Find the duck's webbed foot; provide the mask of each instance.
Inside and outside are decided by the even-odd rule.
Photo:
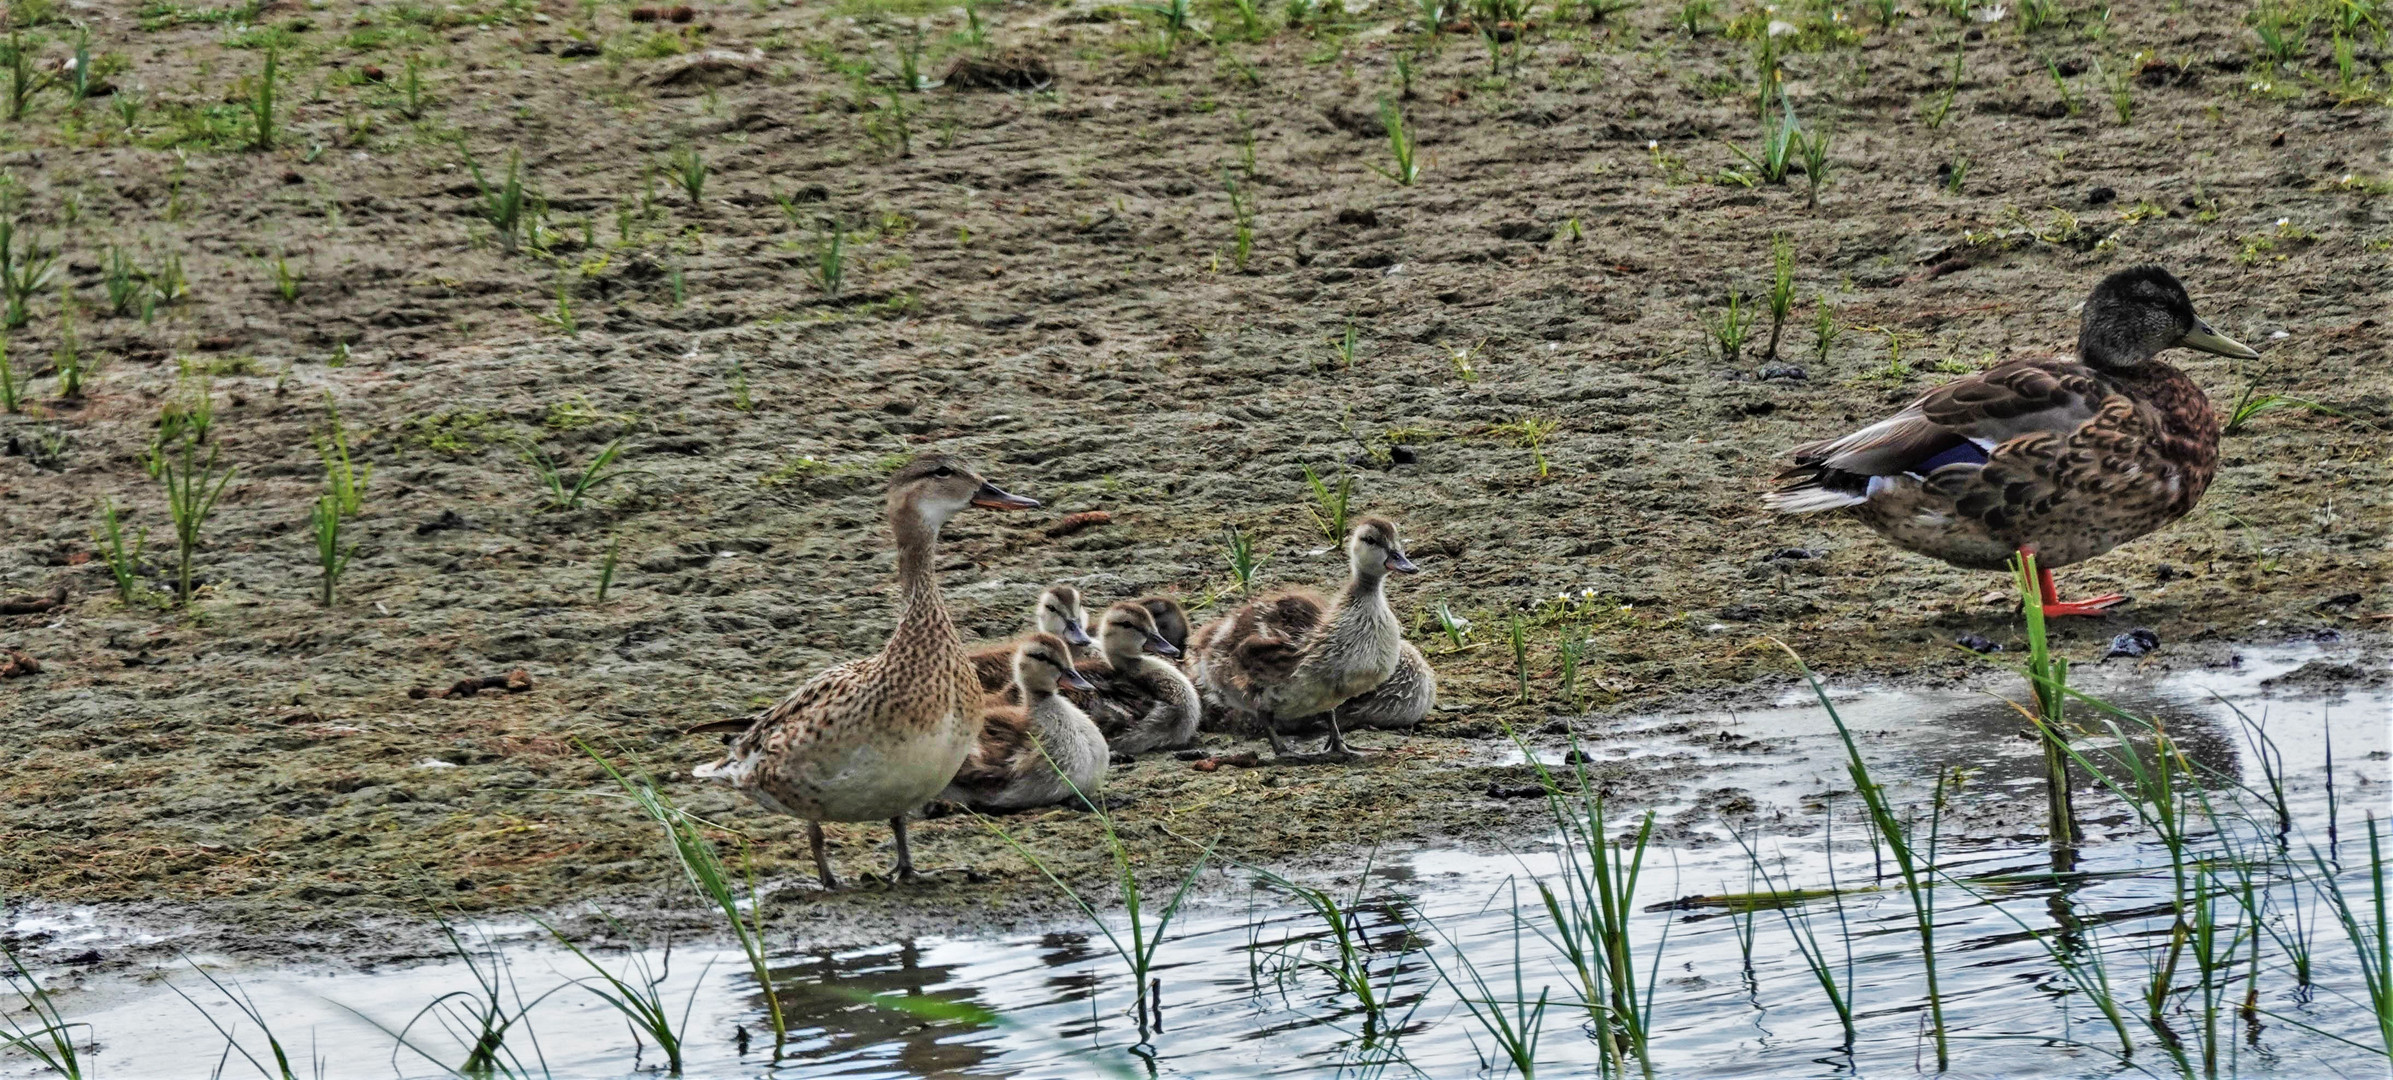
[[[1348,747],[1343,737],[1338,709],[1333,709],[1327,716],[1329,733],[1323,746],[1323,755],[1350,761],[1360,759],[1362,755]]]
[[[1271,745],[1275,757],[1284,757],[1291,753],[1286,739],[1279,730],[1276,718],[1268,714],[1258,714],[1258,720]]]
[[[2073,616],[2101,616],[2130,599],[2126,595],[2114,593],[2076,601],[2064,601],[2060,599],[2052,570],[2038,566],[2038,581],[2042,611],[2046,618]],[[2022,556],[2033,554],[2032,549],[2022,549]]]
[[[2122,594],[2113,593],[2078,601],[2054,601],[2043,604],[2043,614],[2048,618],[2068,616],[2098,616],[2107,614],[2110,610],[2126,602],[2129,598]]]

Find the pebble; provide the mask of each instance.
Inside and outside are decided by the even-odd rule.
[[[2159,649],[2161,642],[2156,632],[2147,628],[2137,627],[2113,637],[2105,658],[2122,657],[2136,658],[2144,656]]]

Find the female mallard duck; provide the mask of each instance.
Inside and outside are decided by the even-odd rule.
[[[1190,679],[1172,664],[1147,653],[1174,658],[1182,653],[1158,628],[1148,601],[1114,603],[1103,615],[1098,636],[1100,659],[1081,661],[1077,668],[1092,689],[1072,696],[1102,731],[1113,754],[1131,755],[1186,746],[1195,736],[1202,714],[1202,702]]]
[[[1372,516],[1354,525],[1346,545],[1350,560],[1350,579],[1333,606],[1311,592],[1296,591],[1256,600],[1199,629],[1192,638],[1189,663],[1192,681],[1224,712],[1262,727],[1277,752],[1286,752],[1281,729],[1321,714],[1331,714],[1326,751],[1345,754],[1339,711],[1349,700],[1383,685],[1394,673],[1404,658],[1402,628],[1384,596],[1383,582],[1387,572],[1418,573],[1401,548],[1394,523]]]
[[[837,888],[820,822],[888,820],[895,831],[898,878],[914,877],[904,816],[940,793],[975,746],[982,730],[982,692],[939,591],[933,560],[937,534],[947,520],[969,505],[1003,510],[1037,507],[1038,501],[1005,493],[954,458],[934,454],[917,458],[891,476],[886,517],[897,546],[897,575],[902,594],[896,627],[882,652],[822,671],[769,709],[748,720],[724,757],[694,770],[695,776],[728,782],[770,810],[805,818],[813,857],[825,888]],[[701,725],[693,730],[719,730],[728,725]]]
[[[1055,584],[1046,589],[1039,598],[1033,612],[1034,632],[1053,635],[1061,639],[1080,657],[1093,642],[1086,630],[1088,623],[1079,589],[1067,584]],[[984,693],[1006,693],[1012,685],[1014,656],[1019,643],[1018,639],[972,649],[969,655]]]
[[[992,696],[985,704],[980,738],[939,797],[985,812],[1004,812],[1054,804],[1094,795],[1110,759],[1103,735],[1079,707],[1059,693],[1059,685],[1085,691],[1091,686],[1077,671],[1069,648],[1056,635],[1035,634],[1022,641],[1014,657],[1014,691],[1020,704],[1004,704]]]
[[[2232,358],[2255,359],[2257,352],[2217,332],[2195,315],[2184,287],[2164,268],[2140,266],[2112,274],[2097,285],[2084,305],[2077,360],[2014,361],[1943,385],[1890,418],[1842,437],[1800,446],[1765,505],[1784,514],[1846,509],[1899,546],[1967,569],[2004,570],[2015,553],[2036,555],[2045,615],[2099,614],[2125,600],[2117,593],[2076,602],[2060,601],[2051,573],[2153,531],[2191,511],[2215,475],[2219,432],[2206,395],[2191,379],[2156,356],[2177,345]]]

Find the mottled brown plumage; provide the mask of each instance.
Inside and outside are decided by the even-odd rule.
[[[2183,373],[2155,356],[2178,345],[2247,359],[2258,355],[2198,320],[2177,279],[2155,266],[2112,274],[2096,287],[2085,307],[2077,360],[2014,361],[1931,390],[1893,417],[1844,436],[1799,446],[1765,504],[1786,513],[1844,509],[1901,547],[1969,569],[2003,570],[2017,551],[2030,550],[2046,570],[2084,561],[2172,522],[2193,509],[2216,473],[2219,431],[2206,394]]]
[[[1087,656],[1092,641],[1086,630],[1088,619],[1079,590],[1074,586],[1059,583],[1044,590],[1033,608],[1032,632],[1054,635],[1064,641],[1076,657]],[[1010,693],[1013,686],[1013,660],[1023,637],[999,643],[975,647],[968,653],[983,693]]]
[[[1015,651],[1013,691],[1018,704],[1009,704],[994,695],[983,699],[982,730],[976,743],[940,796],[984,812],[1000,812],[1049,805],[1095,794],[1109,760],[1105,739],[1085,713],[1058,691],[1062,686],[1085,691],[1089,686],[1077,673],[1069,647],[1055,635],[1037,634],[1025,638]]]
[[[1006,494],[951,457],[929,454],[900,469],[890,481],[886,516],[898,549],[897,574],[902,597],[897,625],[882,652],[822,671],[758,717],[721,759],[694,770],[695,776],[724,780],[769,809],[806,818],[817,865],[826,887],[835,887],[819,824],[824,821],[890,820],[897,833],[900,877],[913,876],[903,816],[933,797],[948,783],[980,735],[982,695],[958,633],[940,597],[934,566],[935,541],[941,525],[968,505],[1007,509],[1037,506],[1036,501]]]
[[[1189,673],[1212,711],[1220,712],[1228,727],[1259,726],[1279,751],[1283,728],[1320,714],[1331,714],[1329,750],[1343,753],[1341,705],[1386,683],[1405,659],[1401,627],[1387,603],[1382,585],[1387,572],[1418,572],[1400,546],[1394,525],[1381,518],[1364,518],[1349,534],[1350,579],[1333,606],[1309,591],[1292,591],[1252,601],[1197,630],[1191,640]]]

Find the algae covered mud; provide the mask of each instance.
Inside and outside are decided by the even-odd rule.
[[[1106,778],[1140,880],[1166,892],[1212,843],[1211,904],[1226,861],[1304,878],[1436,850],[1492,857],[1556,826],[1509,728],[1557,762],[1575,735],[1616,818],[1659,807],[1658,844],[1722,852],[1717,822],[1774,801],[1721,763],[1773,761],[1775,735],[1696,710],[1776,701],[1798,682],[1765,637],[1790,642],[1838,686],[2013,691],[2020,622],[2002,580],[1901,555],[1839,522],[1773,520],[1757,504],[1781,450],[1876,416],[1955,374],[2068,345],[2075,302],[2106,272],[2145,260],[2172,268],[2217,328],[2263,352],[2247,363],[2173,352],[2229,419],[2219,478],[2193,516],[2070,572],[2072,589],[2134,593],[2125,612],[2061,629],[2058,650],[2134,665],[2154,675],[2222,670],[2239,651],[2331,639],[2285,685],[2366,691],[2383,669],[2388,461],[2386,19],[2361,3],[1592,3],[1561,6],[938,4],[278,3],[10,6],[0,156],[7,346],[0,432],[0,887],[34,966],[124,977],[187,952],[238,964],[420,959],[444,949],[427,912],[470,927],[544,914],[580,942],[625,919],[629,943],[722,934],[645,818],[583,748],[655,780],[763,883],[773,950],[1058,929],[1080,916],[1021,850],[1115,911],[1102,823],[1061,811],[1004,821],[1019,850],[965,816],[917,823],[917,858],[955,871],[913,890],[812,893],[802,829],[680,779],[716,748],[681,729],[746,713],[885,638],[894,601],[878,506],[886,471],[919,449],[954,451],[1054,514],[957,523],[942,547],[942,584],[969,635],[1014,634],[1040,587],[1067,579],[1098,601],[1169,592],[1204,613],[1252,588],[1333,582],[1336,503],[1396,520],[1424,574],[1393,591],[1444,701],[1415,737],[1365,736],[1363,765],[1213,768],[1152,754]],[[2032,831],[2040,810],[1979,783],[1954,805],[1972,829]],[[850,874],[887,866],[886,830],[833,827],[832,856]]]
[[[2383,974],[2366,951],[2384,930],[2370,894],[2385,874],[2380,853],[2393,699],[2382,690],[2326,695],[2283,689],[2282,677],[2321,657],[2307,648],[2251,655],[2240,668],[2090,683],[2167,734],[2185,771],[2176,804],[2197,822],[2179,835],[2150,827],[2155,805],[2100,785],[2082,796],[2088,841],[2066,873],[1997,809],[2038,779],[2017,711],[1979,696],[1834,687],[1829,694],[1873,781],[1917,820],[1911,836],[1928,855],[1928,819],[1939,816],[1929,903],[1940,981],[1924,983],[1918,920],[1889,852],[1862,815],[1835,718],[1806,692],[1762,708],[1706,716],[1728,734],[1769,740],[1768,758],[1705,750],[1715,778],[1754,793],[1747,808],[1644,849],[1634,879],[1616,865],[1624,952],[1607,958],[1559,917],[1596,909],[1584,820],[1525,835],[1505,853],[1391,850],[1338,872],[1290,877],[1240,866],[1217,872],[1204,897],[1165,923],[1143,982],[1109,942],[1131,932],[1122,912],[998,937],[926,929],[859,945],[775,946],[769,972],[791,1034],[776,1054],[762,995],[740,952],[593,923],[599,962],[623,979],[647,978],[669,1014],[672,1044],[628,1033],[591,966],[533,924],[492,922],[464,930],[449,958],[372,964],[252,962],[205,952],[168,959],[156,942],[205,937],[175,928],[135,937],[100,911],[51,911],[14,922],[64,1018],[88,1025],[90,1076],[186,1076],[192,1047],[236,1043],[268,1062],[270,1033],[325,1076],[443,1076],[470,1056],[485,1000],[506,1023],[500,1067],[527,1074],[625,1077],[672,1065],[707,1076],[1417,1075],[1560,1074],[1823,1076],[1927,1069],[1943,1044],[1950,1075],[2093,1077],[2136,1071],[2158,1075],[2363,1076],[2382,1071]],[[2126,744],[2080,741],[2118,783],[2165,762],[2153,729],[2129,722]],[[1575,973],[1621,960],[1642,1042],[1602,1042],[1608,976],[1589,988]],[[77,966],[83,952],[150,957],[136,965]],[[1639,823],[1614,817],[1605,830],[1630,855]],[[1556,760],[1569,748],[1547,742],[1523,749]],[[1563,790],[1584,777],[1556,769]]]

